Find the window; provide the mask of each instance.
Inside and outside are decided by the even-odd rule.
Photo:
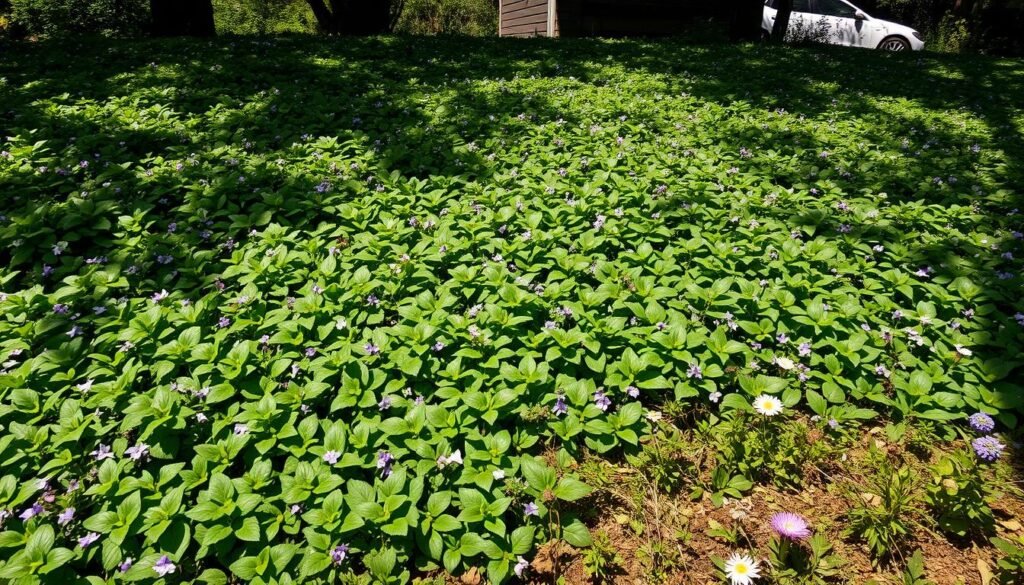
[[[809,0],[793,0],[793,12],[799,12],[808,13],[812,12]]]
[[[854,18],[857,11],[855,8],[839,0],[815,0],[816,9],[813,12],[820,14],[830,16],[848,18]]]

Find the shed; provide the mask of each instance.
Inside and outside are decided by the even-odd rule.
[[[677,34],[689,23],[709,13],[707,3],[690,0],[499,0],[499,36],[527,37],[534,36],[560,37],[585,36],[659,36]]]

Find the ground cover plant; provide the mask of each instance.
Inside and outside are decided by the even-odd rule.
[[[1022,564],[1019,537],[997,522],[996,482],[1013,491],[1014,432],[1022,411],[1024,306],[1021,296],[1024,65],[1017,61],[771,47],[689,46],[676,42],[237,38],[232,40],[41,43],[9,46],[0,67],[0,579],[29,583],[153,581],[401,583],[444,572],[471,581],[613,579],[636,568],[653,582],[679,582],[679,574],[778,583],[864,582],[844,571],[832,545],[862,541],[874,564],[921,583],[915,531],[965,538],[993,553],[992,573],[1009,583]],[[759,536],[739,502],[759,492],[786,499],[783,512],[800,512],[795,494],[820,493],[850,452],[853,499],[831,543],[802,516],[776,516]],[[665,521],[679,496],[730,513],[701,525],[682,512]],[[609,526],[593,513],[628,484],[625,513]],[[645,542],[635,555],[615,554],[623,526]],[[947,454],[915,463],[908,452],[942,444]],[[587,549],[578,577],[566,577],[573,549]],[[706,542],[716,558],[693,561],[697,542]]]

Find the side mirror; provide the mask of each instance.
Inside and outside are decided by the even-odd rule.
[[[859,10],[854,14],[855,19],[860,20],[865,20],[867,19],[867,15],[863,12]]]

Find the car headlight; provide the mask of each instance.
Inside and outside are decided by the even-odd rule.
[[[916,31],[912,31],[912,34],[917,40],[922,41],[923,41],[923,39],[920,33]]]

